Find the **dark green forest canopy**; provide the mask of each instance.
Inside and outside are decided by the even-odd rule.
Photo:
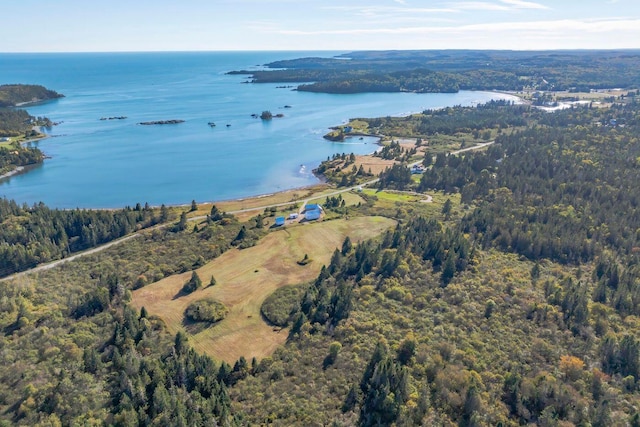
[[[302,83],[313,82],[299,85],[298,90],[335,93],[377,92],[456,92],[460,90],[523,90],[523,88],[535,90],[582,90],[609,88],[636,88],[640,86],[640,75],[636,72],[640,65],[640,51],[632,50],[588,51],[484,51],[459,50],[436,50],[432,51],[388,51],[352,52],[332,58],[304,58],[274,62],[266,65],[274,70],[244,71],[234,71],[230,73],[251,75],[254,82]]]
[[[168,220],[169,216],[166,208],[154,209],[139,204],[134,207],[117,210],[65,210],[51,209],[42,203],[31,206],[21,205],[12,200],[0,199],[0,277],[31,268],[42,263],[62,258],[76,252],[94,247],[124,236],[139,229],[149,227]]]

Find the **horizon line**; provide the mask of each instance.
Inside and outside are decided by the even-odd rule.
[[[295,49],[236,49],[202,50],[198,49],[190,50],[115,50],[93,51],[0,51],[0,55],[17,54],[123,54],[128,53],[132,54],[149,53],[232,53],[236,52],[251,53],[268,52],[272,53],[319,52],[413,52],[446,51],[509,52],[560,52],[581,51],[604,52],[627,51],[640,51],[640,47],[632,48],[560,48],[538,49],[511,49],[489,48],[439,48],[417,49],[311,49],[307,50]]]

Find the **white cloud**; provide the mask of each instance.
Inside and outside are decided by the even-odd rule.
[[[369,16],[374,15],[401,14],[406,14],[410,15],[417,14],[455,13],[458,11],[454,8],[421,8],[389,6],[372,6],[366,7],[357,6],[359,7],[351,6],[331,6],[323,8],[326,10],[332,10],[344,12],[356,12],[357,14]]]
[[[457,10],[473,10],[496,11],[507,11],[511,9],[504,5],[494,3],[474,1],[466,1],[464,2],[459,2],[451,4],[451,7]]]
[[[521,0],[500,0],[501,2],[512,6],[518,9],[549,9],[549,7],[545,5],[538,3]]]
[[[549,9],[548,7],[540,3],[521,0],[499,0],[499,3],[484,1],[463,1],[450,4],[450,7],[459,10],[472,10],[495,11],[509,11],[527,9],[536,9],[540,10],[545,9]]]
[[[376,28],[372,29],[362,28],[339,29],[333,30],[281,30],[277,33],[288,35],[310,36],[315,35],[339,35],[396,34],[400,35],[411,34],[430,34],[457,33],[467,35],[472,32],[483,33],[509,33],[516,34],[526,32],[526,33],[543,35],[551,33],[556,33],[560,35],[570,32],[607,33],[633,32],[640,34],[640,19],[628,18],[612,18],[599,20],[572,20],[568,19],[560,20],[533,21],[521,22],[500,22],[462,25],[458,26],[434,26],[424,27],[420,26],[399,28]]]

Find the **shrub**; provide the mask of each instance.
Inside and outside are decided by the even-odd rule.
[[[189,305],[185,311],[185,316],[188,320],[196,322],[204,322],[215,323],[225,318],[228,313],[227,307],[222,303],[213,299],[204,299],[193,302]]]
[[[274,325],[284,327],[291,322],[307,286],[299,285],[297,286],[287,286],[276,290],[263,302],[261,309],[261,313],[266,320]]]

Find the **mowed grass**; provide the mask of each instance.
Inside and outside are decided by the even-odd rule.
[[[376,196],[379,201],[399,202],[402,203],[415,202],[425,198],[421,196],[412,194],[400,193],[385,191],[380,191],[373,189],[364,189],[363,193]]]
[[[170,332],[186,331],[183,322],[185,309],[191,302],[205,298],[215,298],[230,309],[226,319],[189,337],[195,349],[233,364],[241,355],[249,360],[253,357],[260,359],[271,354],[277,347],[286,341],[288,331],[270,326],[261,318],[260,309],[263,302],[272,292],[281,287],[311,281],[317,276],[322,266],[328,264],[334,250],[340,247],[346,235],[356,242],[377,236],[385,230],[395,225],[395,221],[381,217],[357,217],[349,220],[342,219],[298,226],[270,233],[255,246],[244,250],[233,249],[197,270],[205,288],[196,291],[189,295],[179,296],[180,289],[190,278],[191,272],[171,276],[133,292],[133,305],[138,309],[144,306],[150,314],[159,316],[164,320]],[[303,267],[296,263],[306,254],[314,261]],[[206,288],[212,275],[217,279],[217,285]]]

